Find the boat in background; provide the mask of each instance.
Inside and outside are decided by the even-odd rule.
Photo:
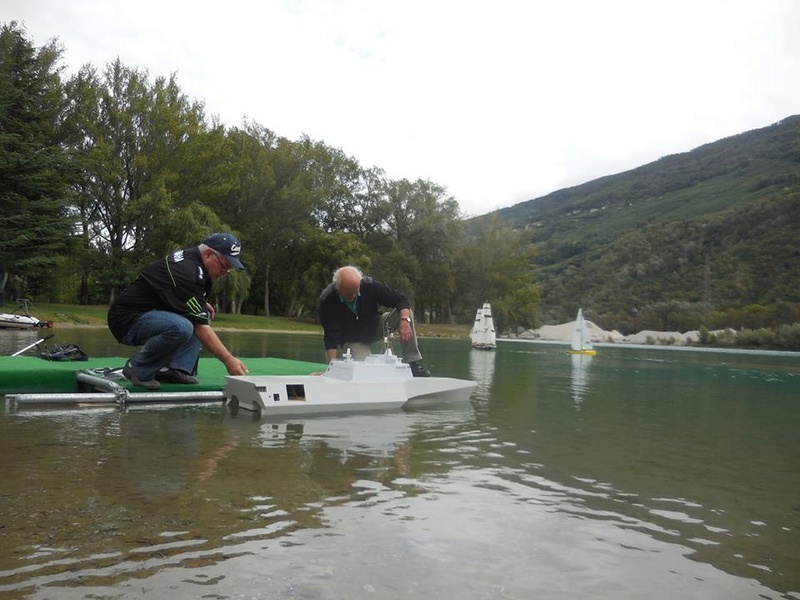
[[[470,333],[470,337],[473,348],[480,349],[492,350],[496,348],[496,335],[491,310],[490,303],[485,303],[477,310],[473,327]]]
[[[586,322],[582,314],[582,309],[579,308],[574,327],[571,343],[571,348],[567,352],[570,354],[578,354],[592,356],[596,355],[596,350],[594,350],[586,324]]]
[[[45,328],[52,329],[53,325],[53,321],[41,321],[36,317],[29,314],[28,309],[28,299],[19,299],[17,309],[12,313],[0,313],[0,328],[15,329],[24,329]]]

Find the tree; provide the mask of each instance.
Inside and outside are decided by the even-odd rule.
[[[521,330],[530,329],[536,327],[538,309],[539,295],[538,287],[533,284],[528,284],[512,290],[492,305],[493,311],[497,321],[496,326],[498,331],[506,332],[516,328]]]
[[[367,248],[352,233],[327,233],[312,227],[307,227],[303,235],[290,242],[286,247],[278,249],[275,259],[281,268],[275,275],[276,290],[285,306],[284,312],[293,317],[316,316],[320,293],[330,283],[334,269],[351,263],[365,269],[370,268]]]
[[[387,182],[384,171],[376,167],[360,171],[361,172],[354,191],[355,203],[349,215],[348,230],[357,235],[365,243],[375,242],[386,235],[385,225],[391,212],[391,206],[387,196]]]
[[[272,314],[271,299],[276,298],[279,306],[286,310],[291,303],[281,286],[271,287],[271,282],[277,278],[281,280],[284,272],[286,251],[294,246],[296,240],[304,235],[310,222],[313,209],[312,187],[310,175],[304,165],[306,161],[303,146],[277,136],[259,124],[249,123],[242,129],[233,129],[228,132],[228,141],[234,165],[234,183],[220,211],[240,225],[245,252],[249,248],[255,249],[248,256],[248,272],[252,273],[254,287],[264,292],[252,295],[258,299],[265,316]]]
[[[15,21],[0,27],[0,304],[4,298],[4,290],[10,276],[17,282],[14,292],[20,295],[28,294],[28,283],[31,279],[44,278],[60,261],[70,241],[71,221],[66,208],[68,188],[66,181],[67,158],[59,136],[59,127],[64,106],[60,73],[57,63],[62,54],[55,40],[37,49]]]
[[[413,301],[417,319],[444,322],[450,319],[451,301],[454,291],[453,265],[455,251],[464,233],[459,218],[458,203],[448,195],[445,188],[427,180],[408,181],[404,179],[385,183],[386,207],[382,212],[386,222],[380,227],[385,233],[385,239],[373,238],[375,274],[391,284],[406,291]]]
[[[208,198],[197,199],[183,194],[192,173],[184,175],[189,166],[204,162],[199,158],[193,161],[186,148],[198,148],[210,135],[205,125],[202,105],[190,102],[181,92],[174,77],[167,79],[160,77],[151,85],[146,71],[128,68],[118,59],[107,66],[102,77],[98,77],[90,67],[86,67],[69,83],[75,110],[71,122],[77,142],[73,152],[82,160],[83,179],[75,184],[82,231],[86,232],[86,243],[107,257],[97,277],[112,296],[143,264],[176,248],[194,244],[215,230],[228,229],[208,205]],[[213,170],[206,178],[215,176]]]
[[[530,328],[535,321],[539,295],[538,289],[533,283],[533,270],[534,248],[528,239],[529,233],[511,228],[496,216],[480,221],[472,235],[459,252],[457,288],[461,291],[462,303],[459,307],[459,314],[463,319],[474,313],[475,308],[485,302],[491,302],[498,331],[506,331],[516,327]]]
[[[451,303],[455,290],[454,266],[456,259],[456,251],[463,238],[463,227],[459,219],[459,208],[457,203],[447,192],[445,188],[427,180],[417,180],[412,186],[413,192],[409,197],[405,208],[412,217],[400,246],[408,257],[413,257],[416,268],[410,272],[415,298],[415,309],[420,319],[425,316],[432,322],[449,322],[451,315]]]

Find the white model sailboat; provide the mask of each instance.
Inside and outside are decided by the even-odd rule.
[[[491,307],[489,303],[485,303],[477,310],[474,324],[470,334],[470,336],[473,348],[490,350],[496,348],[496,336],[491,311]]]
[[[596,355],[596,350],[594,350],[592,345],[589,332],[582,314],[582,309],[579,309],[577,315],[571,341],[571,348],[567,353],[574,354],[580,354],[593,356]]]

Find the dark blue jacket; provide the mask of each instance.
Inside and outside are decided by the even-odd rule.
[[[325,288],[320,297],[319,318],[324,331],[324,342],[326,350],[342,347],[349,342],[370,344],[380,338],[379,328],[380,324],[381,307],[399,309],[410,308],[410,303],[406,295],[371,277],[363,277],[360,286],[360,296],[357,297],[355,313],[350,309],[332,284]]]

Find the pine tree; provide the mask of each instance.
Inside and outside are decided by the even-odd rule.
[[[67,158],[57,132],[64,104],[64,97],[58,62],[62,51],[54,40],[37,50],[20,26],[13,21],[0,27],[0,300],[4,299],[6,284],[10,278],[16,294],[25,294],[28,279],[42,276],[59,261],[69,240],[70,230],[67,201],[68,187],[66,180]]]

